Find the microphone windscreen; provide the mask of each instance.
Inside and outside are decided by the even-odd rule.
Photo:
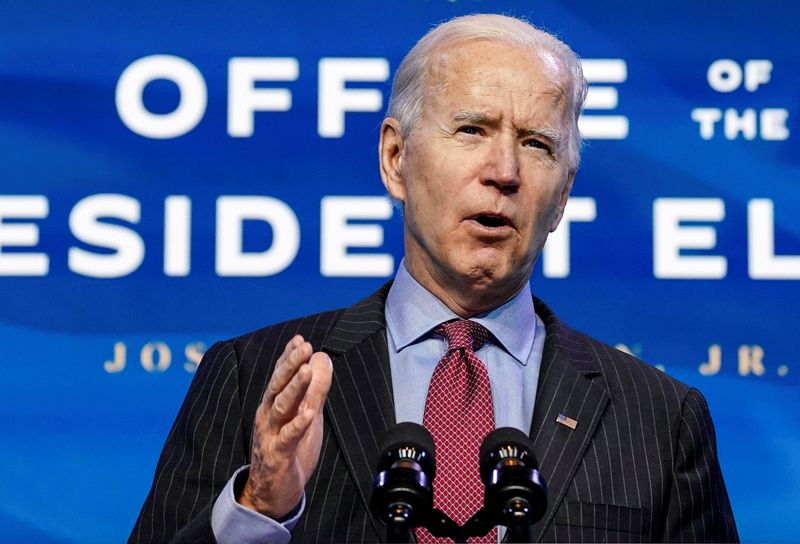
[[[389,429],[383,441],[382,451],[384,456],[401,448],[412,448],[427,452],[427,455],[422,456],[418,459],[423,469],[429,476],[432,480],[435,474],[435,464],[434,460],[435,454],[434,440],[430,433],[424,426],[411,422],[402,422]]]
[[[487,454],[494,451],[503,445],[512,444],[521,450],[525,451],[532,456],[533,444],[527,435],[518,429],[510,427],[502,427],[493,431],[486,436],[480,448],[480,459],[483,461]]]
[[[479,468],[482,481],[488,482],[492,471],[501,460],[505,458],[514,457],[529,469],[538,469],[538,462],[533,453],[533,443],[527,435],[518,429],[509,427],[501,427],[488,434],[481,445],[479,456]]]

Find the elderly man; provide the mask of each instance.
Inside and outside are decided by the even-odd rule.
[[[130,541],[240,542],[297,541],[355,542],[380,540],[385,530],[367,509],[382,434],[399,420],[425,423],[435,438],[439,468],[435,482],[435,504],[461,524],[480,507],[482,496],[477,474],[477,446],[494,427],[512,426],[529,433],[549,490],[547,511],[533,529],[536,541],[736,541],[737,533],[716,455],[713,427],[703,396],[656,369],[567,327],[541,301],[532,299],[528,278],[549,233],[559,225],[579,162],[580,138],[576,124],[587,88],[577,58],[564,43],[522,21],[496,14],[455,18],[430,31],[405,58],[396,75],[388,115],[381,126],[380,171],[388,193],[404,207],[405,258],[394,281],[352,307],[291,321],[213,346],[205,356],[161,455],[153,485]],[[429,542],[431,535],[419,529],[416,539]],[[497,541],[494,530],[483,541]]]

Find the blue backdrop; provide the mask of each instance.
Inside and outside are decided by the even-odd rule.
[[[574,327],[631,352],[705,392],[715,419],[722,464],[741,536],[748,541],[800,541],[794,516],[800,509],[800,409],[796,344],[800,271],[798,141],[799,8],[777,3],[728,2],[713,7],[690,1],[631,3],[414,0],[390,5],[363,1],[192,5],[163,0],[151,3],[35,2],[0,6],[0,540],[11,542],[113,542],[126,538],[149,487],[158,453],[204,349],[212,342],[298,315],[352,303],[388,279],[403,253],[400,213],[386,204],[377,168],[377,138],[391,78],[402,56],[432,24],[455,15],[482,11],[518,14],[556,33],[582,56],[593,89],[581,126],[587,140],[566,223],[533,274],[532,289]]]

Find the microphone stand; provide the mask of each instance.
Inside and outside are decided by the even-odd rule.
[[[386,543],[404,543],[409,541],[410,535],[409,518],[411,514],[411,510],[407,504],[400,504],[396,503],[390,505],[387,520]]]
[[[459,525],[439,509],[433,508],[422,526],[426,529],[435,537],[440,538],[444,537],[449,538],[458,544],[467,544],[467,538],[472,535],[467,535]]]
[[[516,499],[506,506],[506,514],[505,518],[508,523],[507,527],[508,531],[508,542],[515,543],[526,543],[532,541],[532,527],[531,510],[530,505],[526,499]]]
[[[449,538],[458,544],[467,544],[467,538],[474,535],[465,535],[460,526],[440,510],[432,509],[430,513],[422,518],[420,524],[411,526],[410,522],[413,516],[413,508],[403,501],[389,505],[387,515],[386,542],[390,544],[399,543],[407,543],[410,538],[411,530],[417,526],[424,527],[436,538]]]
[[[439,538],[449,538],[458,544],[467,544],[468,538],[476,536],[485,536],[497,524],[488,509],[484,507],[474,514],[463,526],[459,526],[448,516],[438,509],[434,509],[420,521],[419,526],[428,530],[432,536]],[[505,505],[503,518],[506,522],[507,534],[506,541],[512,543],[527,543],[532,541],[532,521],[530,504],[524,498],[516,498]],[[389,506],[387,520],[386,542],[390,544],[408,542],[413,528],[409,523],[413,510],[407,503],[394,503]]]
[[[484,506],[469,519],[461,528],[465,542],[468,537],[478,536],[485,536],[495,525],[488,509]]]
[[[506,506],[504,519],[508,525],[500,523],[508,529],[505,541],[512,543],[527,543],[532,542],[532,529],[533,521],[531,517],[529,504],[524,499],[514,501]],[[464,540],[474,536],[485,536],[491,529],[497,525],[488,509],[484,507],[471,517],[461,528]]]

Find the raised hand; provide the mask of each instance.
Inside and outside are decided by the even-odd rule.
[[[298,335],[288,342],[283,353],[278,360],[255,417],[249,476],[238,502],[276,520],[285,517],[299,504],[305,486],[317,464],[320,453],[323,425],[323,406],[332,381],[332,364],[328,355],[321,352],[313,353],[312,346]]]

